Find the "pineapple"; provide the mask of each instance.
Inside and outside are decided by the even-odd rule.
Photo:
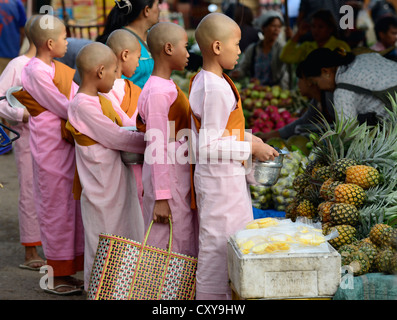
[[[329,211],[330,213],[330,218],[332,223],[336,225],[344,224],[353,225],[357,224],[359,217],[359,213],[356,207],[353,205],[345,203],[336,203],[331,206]]]
[[[322,160],[318,159],[313,159],[315,160],[310,160],[305,169],[305,173],[310,176],[313,176],[317,170],[325,165],[325,164]]]
[[[362,275],[368,272],[370,268],[370,262],[368,257],[364,252],[360,251],[356,251],[351,254],[349,258],[351,262],[350,261],[349,265],[352,269],[354,275],[357,276]]]
[[[338,250],[338,251],[341,256],[341,264],[342,266],[347,265],[349,265],[351,261],[351,254],[359,249],[358,248],[356,245],[352,244],[344,244],[346,245],[342,245]]]
[[[346,173],[346,178],[345,182],[348,183],[356,184],[360,186],[365,190],[377,186],[380,182],[380,175],[377,169],[370,166],[362,165],[354,165],[356,166],[351,166],[347,168]]]
[[[394,229],[390,226],[386,224],[379,223],[374,225],[371,229],[369,233],[370,240],[377,246],[380,247],[391,246],[393,234],[395,233]]]
[[[380,251],[377,255],[375,259],[376,267],[377,272],[389,273],[393,265],[393,261],[395,257],[395,253],[393,250],[389,249],[385,249],[385,250]]]
[[[397,252],[394,252],[393,256],[391,260],[392,260],[389,268],[389,273],[392,274],[397,274]]]
[[[330,214],[330,207],[335,203],[330,201],[326,201],[321,203],[320,204],[318,207],[318,213],[322,223],[330,222],[331,221]]]
[[[288,219],[292,219],[290,220],[294,222],[296,221],[297,213],[296,208],[297,210],[298,203],[295,201],[293,201],[287,206],[285,211],[286,213],[286,218]]]
[[[322,231],[323,235],[325,235],[329,234],[330,230],[333,226],[331,222],[325,222],[327,223],[322,223]]]
[[[328,233],[333,232],[331,231],[336,230],[338,231],[338,235],[336,238],[329,240],[329,242],[337,251],[342,245],[354,243],[352,242],[354,241],[356,234],[357,230],[353,226],[347,225],[336,225],[338,226],[331,227]]]
[[[309,183],[308,178],[309,177],[305,174],[303,173],[298,175],[297,175],[293,181],[293,187],[295,191],[299,192],[307,187]]]
[[[343,158],[337,160],[333,163],[330,165],[331,177],[335,180],[344,181],[346,176],[346,170],[351,166],[357,165],[356,161],[352,159]]]
[[[363,190],[360,186],[353,184],[340,184],[335,188],[334,192],[334,196],[335,202],[342,203],[346,203],[354,205],[358,208],[362,206],[365,203],[366,199],[366,195],[364,189]]]
[[[297,215],[300,216],[306,217],[310,219],[313,219],[316,215],[317,212],[315,207],[313,203],[310,201],[306,199],[303,199],[298,205],[296,209]]]
[[[329,200],[328,192],[329,186],[335,181],[331,178],[328,178],[322,185],[320,189],[320,197],[324,199],[325,200]]]
[[[377,248],[374,244],[366,243],[368,242],[363,242],[361,241],[359,245],[359,249],[358,250],[365,253],[367,256],[369,260],[370,264],[370,272],[375,271],[374,263],[375,259],[376,256],[378,252]]]
[[[330,167],[328,166],[324,166],[322,167],[313,169],[312,174],[312,178],[315,180],[321,181],[325,181],[330,178],[331,174]]]
[[[328,200],[330,200],[334,198],[334,196],[335,188],[339,185],[343,184],[345,182],[339,181],[332,181],[329,185],[327,189],[327,190],[324,191]]]

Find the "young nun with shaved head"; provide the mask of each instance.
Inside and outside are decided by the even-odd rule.
[[[8,120],[18,121],[14,128],[19,132],[20,138],[15,141],[14,146],[14,153],[18,174],[19,187],[18,208],[20,239],[22,244],[25,248],[25,262],[18,267],[31,270],[38,270],[46,263],[38,254],[36,246],[41,245],[39,224],[35,206],[35,199],[33,195],[33,179],[32,158],[29,144],[30,134],[28,119],[29,119],[29,112],[24,108],[11,108],[6,99],[0,101],[0,116]],[[29,42],[29,48],[26,53],[15,58],[9,62],[0,77],[0,96],[5,96],[8,89],[15,86],[21,86],[21,74],[24,67],[36,53],[36,48],[33,43],[30,34],[30,29],[33,22],[37,15],[32,15],[25,24],[25,33]]]
[[[119,29],[112,32],[109,36],[106,43],[114,52],[118,61],[118,77],[115,81],[112,90],[108,93],[103,93],[107,98],[112,101],[113,106],[115,107],[116,111],[126,113],[130,119],[130,120],[126,126],[136,126],[136,118],[138,113],[137,106],[138,99],[141,92],[141,88],[128,79],[134,75],[135,71],[139,65],[139,60],[141,56],[141,46],[138,39],[133,34],[126,30],[122,29]],[[135,182],[137,190],[136,196],[138,197],[141,207],[141,212],[143,209],[142,198],[143,194],[142,175],[142,164],[129,165],[129,167],[132,171],[132,178]],[[125,76],[124,80],[121,76]]]
[[[231,291],[228,282],[227,257],[227,239],[253,219],[252,206],[248,191],[243,163],[249,159],[251,155],[261,161],[272,159],[278,155],[277,151],[259,139],[245,132],[245,121],[238,91],[231,80],[222,70],[231,70],[236,66],[240,52],[239,43],[241,36],[240,28],[233,20],[221,13],[211,13],[202,19],[194,33],[203,56],[203,66],[201,71],[192,79],[189,98],[192,114],[192,128],[198,145],[195,149],[198,154],[195,167],[194,180],[199,221],[199,248],[196,291],[196,299],[223,300],[231,298]]]
[[[188,62],[189,54],[187,50],[188,37],[185,30],[176,24],[167,22],[162,22],[155,25],[148,34],[148,44],[154,60],[154,68],[152,74],[144,86],[138,101],[138,113],[137,126],[140,131],[146,132],[145,137],[147,144],[143,169],[143,181],[144,191],[143,202],[145,226],[146,231],[153,220],[154,222],[148,240],[148,244],[166,249],[170,235],[169,218],[172,222],[173,234],[172,251],[196,257],[197,253],[197,221],[196,213],[191,208],[191,191],[190,164],[177,155],[184,155],[188,148],[188,141],[183,135],[190,126],[189,105],[188,99],[170,77],[173,70],[183,70]]]
[[[73,199],[72,189],[75,170],[74,140],[65,128],[68,105],[78,88],[72,79],[76,71],[53,59],[64,56],[67,49],[66,29],[62,21],[52,15],[44,15],[36,18],[31,26],[30,34],[37,51],[36,56],[32,58],[22,71],[21,79],[24,90],[14,94],[29,110],[30,145],[33,163],[33,190],[40,227],[43,250],[47,260],[47,264],[52,268],[54,277],[53,287],[50,282],[44,290],[50,293],[65,295],[70,294],[81,294],[82,281],[72,277],[78,270],[83,270],[84,236],[79,202]]]
[[[91,271],[97,249],[100,232],[114,234],[138,241],[142,241],[144,232],[141,210],[137,196],[132,196],[136,191],[130,171],[121,160],[120,151],[125,151],[143,154],[145,149],[144,134],[121,129],[131,120],[126,113],[116,111],[111,101],[104,97],[103,93],[107,93],[112,89],[115,79],[119,76],[117,58],[111,49],[102,43],[94,42],[83,47],[77,57],[77,67],[82,80],[78,91],[69,106],[67,129],[71,131],[76,143],[76,159],[77,171],[81,189],[81,198],[82,214],[85,232],[85,249],[84,272],[85,288],[88,292]]]

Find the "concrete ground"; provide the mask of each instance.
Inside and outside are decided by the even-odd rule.
[[[0,155],[0,184],[0,300],[86,300],[86,295],[76,296],[58,296],[44,292],[40,287],[40,280],[45,274],[38,271],[33,271],[22,269],[18,267],[24,260],[24,247],[20,244],[19,235],[18,210],[18,198],[19,190],[17,172],[14,157],[14,152],[4,155]],[[83,280],[83,273],[79,272],[76,277]],[[44,257],[42,249],[40,246],[39,251],[42,257]]]

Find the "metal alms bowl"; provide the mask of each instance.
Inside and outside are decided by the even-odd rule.
[[[283,150],[275,149],[279,152],[279,156],[272,160],[262,162],[258,161],[255,161],[253,166],[254,174],[253,173],[255,184],[259,185],[268,186],[273,186],[277,182],[280,175],[281,169],[283,166],[283,162],[284,156],[289,153]]]
[[[12,94],[13,93],[21,90],[23,88],[20,86],[16,86],[8,89],[6,93],[6,98],[9,105],[14,108],[25,108],[25,106],[18,101]],[[16,125],[19,123],[16,121],[10,120],[6,120],[12,125]]]
[[[120,151],[122,161],[126,164],[128,165],[132,165],[143,164],[144,160],[144,154],[141,154],[124,151]],[[131,131],[137,131],[137,128],[133,126],[128,126],[126,127],[120,127],[123,129]]]

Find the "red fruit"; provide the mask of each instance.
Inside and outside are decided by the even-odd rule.
[[[261,127],[263,124],[263,120],[259,118],[258,118],[254,120],[253,125],[257,127]]]
[[[277,107],[273,105],[269,105],[268,107],[267,105],[266,111],[271,114],[276,113],[278,114],[278,109]]]
[[[281,117],[285,120],[290,119],[291,117],[291,115],[289,111],[285,110],[281,112],[280,113]]]
[[[285,122],[281,120],[282,121],[277,121],[275,125],[274,129],[276,129],[276,130],[281,128],[285,126],[286,124],[286,122]]]
[[[274,123],[270,120],[265,120],[267,121],[263,121],[263,124],[264,128],[269,128],[273,129],[274,125]]]
[[[262,117],[265,112],[264,110],[260,109],[255,109],[253,113],[253,117],[256,118],[262,118]]]
[[[259,128],[255,127],[252,128],[252,133],[262,132],[261,131]]]
[[[280,114],[278,113],[272,113],[271,115],[271,119],[275,122],[277,122],[283,120]]]
[[[292,116],[290,119],[286,120],[286,123],[289,124],[297,120],[299,118],[294,117],[296,118],[292,118]]]
[[[263,112],[261,116],[262,120],[266,121],[270,119],[270,118],[269,114],[264,111]]]

